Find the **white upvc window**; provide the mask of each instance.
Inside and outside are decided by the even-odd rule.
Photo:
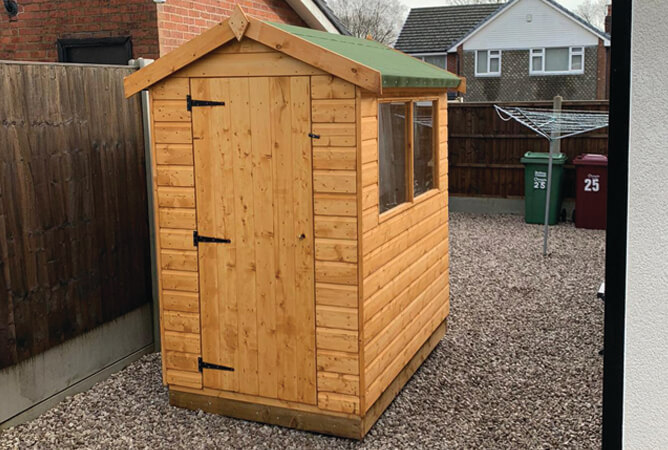
[[[551,75],[580,74],[584,74],[584,47],[563,47],[559,48],[539,48],[530,50],[530,75]]]
[[[475,55],[475,76],[480,77],[492,77],[501,75],[501,50],[476,50]]]

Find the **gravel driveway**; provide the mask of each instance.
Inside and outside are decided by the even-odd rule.
[[[600,448],[602,359],[598,354],[602,345],[603,305],[594,296],[604,273],[604,232],[575,229],[571,224],[552,227],[550,257],[541,257],[541,227],[524,224],[520,216],[491,216],[451,214],[451,317],[445,338],[361,443],[169,407],[166,389],[161,384],[159,355],[149,355],[84,393],[71,397],[30,423],[0,432],[0,448],[191,448],[361,448],[378,449],[414,447],[445,448]]]

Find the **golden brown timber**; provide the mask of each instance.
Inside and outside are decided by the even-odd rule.
[[[127,96],[147,87],[150,95],[155,208],[164,381],[169,387],[171,404],[242,418],[361,439],[444,334],[449,307],[447,185],[447,105],[445,87],[382,88],[381,72],[328,50],[321,40],[309,41],[311,34],[248,17],[238,7],[230,19],[125,80]]]

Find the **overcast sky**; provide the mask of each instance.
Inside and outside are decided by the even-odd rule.
[[[416,7],[429,6],[440,6],[446,3],[442,0],[399,0],[401,1],[410,8]],[[583,0],[556,0],[564,6],[572,10],[580,4],[583,3]]]

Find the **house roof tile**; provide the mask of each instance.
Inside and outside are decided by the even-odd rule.
[[[446,52],[453,44],[464,37],[488,17],[500,8],[504,4],[479,4],[471,5],[417,8],[411,9],[395,46],[398,50],[408,53]]]

